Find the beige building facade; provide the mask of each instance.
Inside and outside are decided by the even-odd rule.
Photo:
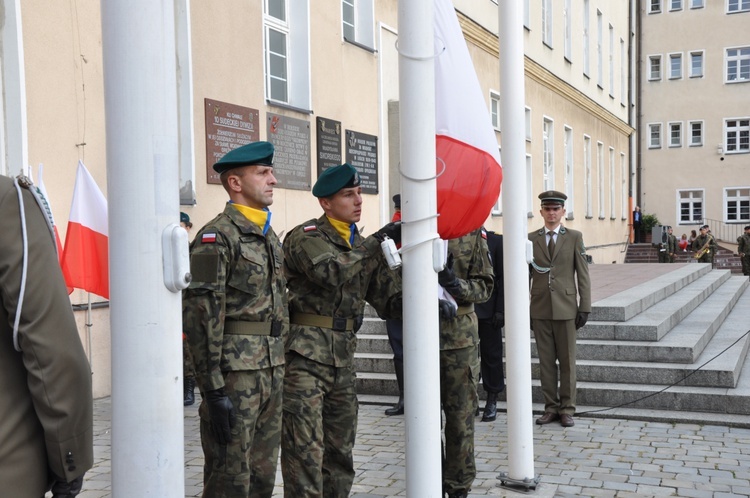
[[[323,213],[310,191],[322,165],[355,160],[367,173],[361,229],[370,234],[391,218],[391,196],[400,190],[398,159],[398,24],[396,0],[274,0],[209,2],[205,0],[176,0],[181,119],[186,125],[174,131],[183,149],[180,167],[180,210],[188,213],[197,229],[221,211],[228,198],[220,185],[211,182],[210,165],[225,151],[249,140],[271,140],[277,144],[280,184],[274,196],[272,225],[278,234]],[[524,168],[528,182],[529,231],[542,226],[537,194],[555,188],[569,195],[567,226],[584,232],[594,264],[621,263],[629,228],[630,196],[634,168],[631,162],[631,43],[633,30],[628,0],[526,0],[524,14],[527,159],[524,165],[503,164],[505,168]],[[64,239],[78,160],[85,163],[104,194],[117,185],[107,184],[100,1],[43,2],[3,0],[3,121],[1,174],[14,175],[44,165],[44,180],[61,235]],[[497,4],[492,0],[453,0],[495,127],[498,145],[502,147],[501,99]],[[110,394],[109,314],[106,301],[94,295],[92,319],[86,317],[88,295],[77,289],[72,295],[84,345],[93,365],[95,397]],[[502,196],[485,226],[503,232]],[[138,230],[138,220],[108,230]]]
[[[678,237],[706,223],[721,240],[732,243],[750,221],[750,50],[750,3],[746,0],[651,0],[639,2],[640,42],[639,64],[640,98],[638,164],[640,183],[638,190],[642,209],[645,213],[655,214],[663,225],[672,225]]]

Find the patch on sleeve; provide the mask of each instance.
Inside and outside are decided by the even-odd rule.
[[[198,283],[203,283],[216,284],[218,281],[219,254],[202,254],[198,253],[192,255],[191,258],[190,267],[193,278],[193,282]]]
[[[488,237],[487,234],[486,230],[483,227],[481,230],[481,235],[483,239],[487,240]]]
[[[334,255],[327,243],[317,237],[310,237],[303,242],[302,247],[312,264],[315,265],[324,260],[334,257]]]
[[[315,225],[307,225],[309,226],[304,226],[303,229],[304,232],[308,232],[312,231],[317,230],[317,226]]]
[[[209,232],[211,233],[206,233],[202,234],[201,241],[202,244],[214,243],[216,242],[217,234],[214,232]]]

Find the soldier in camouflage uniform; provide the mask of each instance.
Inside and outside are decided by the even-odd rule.
[[[675,254],[678,249],[678,242],[676,236],[674,236],[672,226],[667,226],[667,239],[666,248],[667,258],[669,263],[675,263]]]
[[[714,256],[717,246],[715,239],[709,232],[709,228],[708,225],[703,225],[700,229],[700,233],[693,244],[693,252],[700,252],[704,247],[708,249],[697,261],[701,263],[708,263],[713,264]]]
[[[276,181],[273,175],[273,145],[267,142],[255,142],[229,152],[214,166],[230,199],[223,212],[201,229],[191,245],[191,271],[193,279],[183,296],[183,321],[193,357],[198,383],[203,399],[199,409],[201,438],[205,457],[203,497],[271,497],[274,487],[280,440],[284,366],[284,341],[288,331],[288,312],[282,263],[282,247],[270,224],[270,206]]]
[[[354,476],[352,451],[356,435],[358,408],[353,360],[356,344],[356,332],[362,323],[365,301],[369,302],[383,317],[401,317],[400,277],[398,272],[389,270],[380,248],[380,242],[385,234],[399,242],[401,228],[392,223],[365,239],[360,235],[355,224],[360,219],[362,200],[359,174],[349,163],[327,169],[312,188],[325,214],[317,219],[312,219],[293,229],[284,240],[284,271],[287,279],[291,326],[287,349],[284,395],[281,462],[285,497],[348,497]]]
[[[474,452],[474,415],[478,407],[477,389],[480,367],[478,355],[478,320],[474,311],[474,303],[481,303],[489,300],[493,287],[493,269],[489,255],[484,229],[474,231],[462,237],[448,241],[448,263],[438,276],[439,283],[458,305],[457,311],[445,300],[440,301],[440,380],[441,402],[445,418],[445,443],[442,470],[443,491],[451,498],[467,496],[476,475]]]
[[[738,253],[741,259],[743,275],[748,276],[750,275],[750,225],[744,227],[744,234],[737,238],[738,246]]]

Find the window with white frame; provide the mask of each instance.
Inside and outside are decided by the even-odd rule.
[[[689,124],[690,139],[689,146],[694,147],[703,145],[703,121],[690,121]]]
[[[584,0],[583,17],[583,31],[582,35],[583,49],[583,73],[588,78],[590,70],[590,0]]]
[[[729,223],[736,222],[746,222],[750,221],[750,187],[742,187],[738,188],[727,188],[724,190],[725,204],[725,221]]]
[[[703,51],[691,51],[690,54],[690,72],[689,76],[692,78],[699,77],[703,77]]]
[[[568,126],[564,126],[564,152],[565,168],[564,191],[568,198],[567,201],[568,206],[567,211],[567,219],[573,219],[574,194],[574,174],[573,151],[573,139],[572,128]]]
[[[732,13],[750,11],[750,0],[728,0],[727,7],[727,12]]]
[[[626,49],[624,41],[621,37],[620,39],[620,74],[621,96],[620,96],[623,107],[626,103],[627,97],[627,85],[626,81],[627,71],[627,62]]]
[[[649,80],[654,81],[661,80],[661,65],[662,55],[653,55],[649,57]]]
[[[616,168],[615,159],[615,152],[613,147],[609,147],[609,187],[610,200],[609,204],[610,210],[610,219],[614,221],[616,214],[616,177],[615,172]]]
[[[534,197],[534,188],[532,172],[532,158],[530,154],[526,154],[526,159],[525,163],[526,169],[527,201],[527,212],[529,217],[534,217],[534,205],[533,201]]]
[[[525,138],[529,143],[532,139],[531,116],[531,110],[529,107],[525,107]]]
[[[374,50],[374,7],[373,0],[342,0],[342,30],[344,40],[361,46],[369,50]]]
[[[728,153],[745,153],[750,152],[750,118],[725,119],[725,151]]]
[[[501,131],[500,106],[500,97],[499,93],[491,90],[490,93],[490,113],[491,117],[492,125],[497,131]]]
[[[598,215],[599,219],[604,219],[605,215],[605,184],[604,163],[604,159],[603,155],[604,151],[604,144],[601,142],[597,142],[597,149],[596,158],[597,164],[598,186],[597,192],[598,202]]]
[[[309,28],[308,7],[288,9],[288,0],[264,0],[264,36],[266,91],[266,98],[273,103],[285,104],[300,109],[309,110],[311,106],[310,95],[309,50]],[[307,0],[300,1],[306,5]]]
[[[563,15],[564,19],[564,56],[568,61],[572,61],[572,19],[571,4],[572,0],[565,0]]]
[[[745,47],[739,47],[731,48],[726,50],[726,76],[727,82],[745,82],[750,81],[750,46]]]
[[[585,213],[586,218],[593,218],[593,193],[592,176],[591,137],[584,135],[584,148],[583,152],[584,162],[584,177],[585,199]]]
[[[690,7],[691,9],[702,8],[704,7],[704,0],[690,0]]]
[[[597,83],[600,88],[603,88],[603,16],[601,12],[597,9]]]
[[[526,29],[530,29],[530,0],[524,0],[523,9],[524,7],[523,14],[523,20],[524,26]]]
[[[649,135],[649,148],[652,149],[657,148],[661,148],[661,123],[652,123],[648,125]]]
[[[552,0],[542,0],[542,42],[551,48],[553,45],[553,19]]]
[[[649,5],[649,13],[660,13],[662,9],[662,0],[650,0]]]
[[[625,221],[628,217],[628,209],[627,205],[628,197],[628,181],[629,177],[628,172],[628,166],[626,161],[626,157],[624,153],[620,153],[620,165],[621,187],[620,198],[621,196],[621,219]]]
[[[543,124],[543,190],[549,190],[554,189],[554,130],[553,121],[544,117]]]
[[[670,0],[670,11],[675,11],[682,10],[683,6],[683,4],[682,0]]]
[[[669,54],[670,68],[670,79],[678,79],[682,78],[682,53],[673,53]]]
[[[679,219],[681,224],[691,224],[698,223],[703,221],[703,206],[704,198],[703,190],[678,190]]]
[[[614,30],[612,25],[609,25],[609,94],[611,98],[614,98],[614,87],[615,83],[614,72],[615,65],[614,54],[614,49],[615,45],[614,38]]]
[[[669,134],[669,147],[682,147],[682,122],[668,122]]]

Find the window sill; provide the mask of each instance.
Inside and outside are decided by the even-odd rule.
[[[301,108],[282,102],[269,99],[266,99],[266,105],[273,106],[285,109],[294,111],[299,113],[309,115],[314,113],[311,109],[305,109]]]

